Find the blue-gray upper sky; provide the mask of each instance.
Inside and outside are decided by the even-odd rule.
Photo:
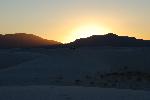
[[[0,0],[0,33],[14,33],[18,32],[33,33],[40,36],[50,39],[59,40],[57,41],[67,42],[80,37],[73,34],[77,32],[81,35],[80,31],[75,31],[79,28],[80,30],[87,25],[90,27],[94,26],[94,25],[98,27],[104,31],[100,31],[102,32],[107,32],[107,31],[116,33],[122,35],[137,36],[135,37],[141,38],[150,39],[150,27],[149,29],[150,23],[150,0]],[[99,33],[102,34],[107,34],[105,33]],[[86,36],[86,32],[85,35],[83,36]]]

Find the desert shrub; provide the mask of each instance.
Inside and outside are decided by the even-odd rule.
[[[94,85],[96,83],[92,81],[91,80],[90,85]]]
[[[88,75],[86,75],[85,78],[87,79],[91,79],[92,77]]]
[[[76,81],[75,79],[75,84],[78,85],[81,83],[81,80],[77,79]]]
[[[142,80],[142,78],[141,77],[137,77],[136,80],[137,82],[141,82]]]
[[[106,87],[108,86],[108,83],[103,83],[103,86]]]
[[[103,79],[104,77],[104,75],[100,75],[100,78]]]

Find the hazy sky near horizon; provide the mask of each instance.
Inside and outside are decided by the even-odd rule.
[[[0,33],[4,34],[7,33],[32,33],[44,37],[44,38],[56,40],[62,42],[68,42],[80,37],[80,35],[75,34],[80,34],[86,36],[87,31],[83,31],[87,28],[94,27],[88,32],[94,32],[90,35],[93,35],[95,31],[95,27],[101,30],[99,34],[106,34],[107,32],[111,32],[115,33],[119,35],[125,35],[134,36],[138,38],[150,39],[150,0],[0,0]]]

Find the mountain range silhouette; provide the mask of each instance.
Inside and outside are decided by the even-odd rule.
[[[0,48],[21,48],[34,47],[47,46],[60,44],[62,43],[52,40],[50,40],[44,39],[38,36],[32,34],[20,33],[15,33],[17,34],[12,34],[0,35]]]
[[[95,35],[85,38],[76,39],[74,42],[71,42],[67,44],[63,44],[59,42],[52,40],[50,40],[44,39],[38,36],[32,34],[20,33],[15,33],[17,34],[12,34],[0,35],[0,48],[24,48],[41,47],[85,47],[98,46],[105,47],[103,46],[120,47],[150,47],[150,40],[137,39],[134,37],[123,36],[119,36],[115,34],[111,33],[109,33],[105,35]]]
[[[78,46],[78,47],[85,46],[105,46],[120,47],[150,47],[150,40],[137,39],[134,37],[123,36],[119,36],[115,34],[111,33],[109,33],[105,35],[94,35],[90,37],[78,39],[73,42],[72,42],[67,45]]]

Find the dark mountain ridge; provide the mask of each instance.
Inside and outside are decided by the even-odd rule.
[[[61,44],[61,43],[56,41],[44,39],[38,36],[32,34],[20,33],[15,33],[17,34],[12,34],[0,35],[0,48],[22,48],[35,47],[48,46]]]
[[[80,46],[78,47],[85,46],[105,46],[120,47],[150,47],[150,40],[137,39],[134,37],[123,36],[119,36],[115,34],[111,33],[109,33],[105,35],[94,35],[90,37],[78,39],[73,42],[72,42],[67,45],[76,46]]]
[[[94,35],[86,38],[82,38],[78,39],[73,42],[67,44],[63,44],[59,42],[52,40],[50,40],[44,39],[38,36],[31,34],[21,33],[18,33],[14,34],[8,34],[4,35],[0,34],[0,48],[31,48],[36,47],[51,48],[68,47],[85,47],[98,46],[105,47],[103,46],[118,47],[150,47],[150,40],[137,39],[134,37],[123,36],[119,36],[115,34],[111,33],[109,33],[105,35]]]

